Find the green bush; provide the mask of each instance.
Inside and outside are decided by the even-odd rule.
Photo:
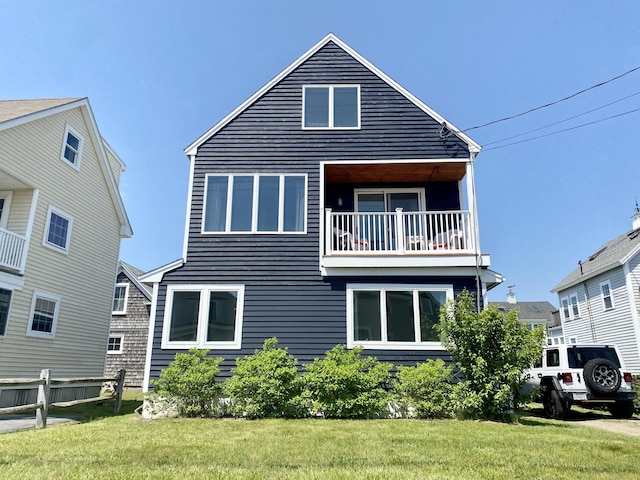
[[[402,409],[405,415],[431,419],[440,418],[449,418],[455,416],[456,408],[453,395],[456,381],[453,376],[453,367],[445,365],[444,361],[439,360],[428,360],[415,366],[399,366],[397,373],[398,382],[395,389],[397,403]]]
[[[392,365],[387,363],[381,363],[374,357],[361,357],[362,348],[358,347],[347,351],[344,345],[338,345],[326,353],[326,357],[322,359],[315,359],[313,363],[306,365],[304,374],[302,378],[303,390],[302,395],[304,403],[312,415],[321,416],[327,418],[368,418],[377,417],[386,411],[389,395],[381,386],[388,378]]]
[[[221,390],[221,383],[216,380],[222,358],[208,358],[208,350],[202,350],[194,348],[187,353],[178,353],[166,369],[162,370],[157,381],[152,381],[153,392],[147,395],[147,399],[165,409],[175,408],[179,416],[194,417],[202,417],[211,416],[217,413],[217,400]]]
[[[224,390],[231,400],[231,410],[234,415],[255,418],[300,417],[303,413],[299,405],[300,381],[297,377],[297,360],[283,348],[277,348],[277,338],[271,338],[264,341],[262,349],[256,349],[254,354],[241,359],[236,359],[236,367],[232,369],[233,376],[226,380]]]
[[[635,398],[634,400],[634,411],[636,414],[640,414],[640,375],[636,375],[634,376],[633,377],[633,381],[632,385],[634,390],[637,394],[636,400]]]
[[[526,380],[525,372],[542,354],[544,333],[541,328],[530,330],[520,321],[516,310],[512,310],[503,316],[494,306],[480,312],[475,311],[473,296],[465,290],[455,302],[448,304],[440,313],[440,329],[443,343],[449,351],[454,361],[465,376],[465,381],[456,386],[455,393],[466,415],[475,418],[507,419],[511,411],[521,405],[526,399],[519,396],[519,390]]]

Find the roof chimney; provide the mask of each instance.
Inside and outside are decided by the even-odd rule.
[[[637,199],[636,201],[636,206],[634,214],[632,217],[632,227],[634,231],[640,228],[640,209],[638,206]]]
[[[507,302],[510,304],[515,304],[517,303],[515,294],[512,290],[513,287],[515,287],[515,285],[510,285],[512,286],[508,286],[509,290],[509,291],[507,295]]]

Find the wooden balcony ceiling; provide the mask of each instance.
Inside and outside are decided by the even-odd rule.
[[[466,170],[466,162],[430,163],[357,164],[353,165],[325,165],[325,181],[329,183],[395,183],[433,181],[458,181],[465,177]]]

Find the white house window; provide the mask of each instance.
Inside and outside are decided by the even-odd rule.
[[[302,174],[220,175],[207,175],[205,190],[205,206],[203,218],[203,233],[304,233],[306,229],[306,202],[307,176]]]
[[[60,298],[54,295],[36,292],[35,291],[32,303],[30,317],[30,322],[27,335],[49,338],[54,338],[59,310]]]
[[[609,280],[600,284],[601,294],[602,296],[603,306],[605,310],[609,310],[614,308],[612,296],[611,291],[611,284]]]
[[[80,160],[82,151],[83,141],[83,137],[71,127],[67,125],[65,130],[63,148],[62,147],[61,159],[65,161],[77,169],[79,169]]]
[[[123,336],[119,335],[114,336],[110,336],[108,340],[108,344],[107,353],[110,354],[121,354],[123,350]]]
[[[50,206],[48,210],[44,239],[42,244],[64,253],[68,253],[71,231],[73,222],[73,218],[55,207]]]
[[[442,348],[435,325],[439,323],[440,308],[453,298],[453,290],[452,286],[432,285],[386,285],[348,284],[347,289],[347,326],[348,330],[347,343],[348,348],[359,345],[365,348],[399,349]]]
[[[13,192],[9,191],[0,191],[0,228],[6,229],[8,223],[8,219]]]
[[[303,128],[308,129],[360,129],[360,85],[315,85],[303,87]]]
[[[571,294],[569,298],[570,300],[571,308],[571,312],[572,318],[579,318],[580,316],[579,310],[578,299],[577,294]]]
[[[580,317],[579,312],[578,297],[575,293],[568,296],[561,298],[561,304],[563,319],[566,320],[572,320]]]
[[[12,295],[12,291],[6,289],[0,288],[0,337],[4,337],[6,335],[6,331],[8,323],[8,319],[11,301]]]
[[[114,295],[112,313],[115,314],[126,314],[127,301],[128,297],[128,283],[117,283],[114,290]]]
[[[239,349],[241,345],[242,320],[244,299],[244,286],[192,285],[168,286],[164,319],[162,348],[196,348]]]

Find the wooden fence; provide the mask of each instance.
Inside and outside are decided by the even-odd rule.
[[[111,399],[115,400],[114,412],[118,414],[121,406],[124,381],[125,374],[125,370],[119,370],[118,374],[114,377],[102,377],[96,378],[92,377],[59,379],[51,379],[51,373],[49,369],[43,369],[39,378],[24,378],[0,379],[0,388],[11,387],[27,387],[38,386],[37,403],[10,407],[0,408],[0,414],[11,414],[36,409],[36,428],[46,428],[48,409],[51,407],[69,407],[81,404],[95,403]],[[116,386],[112,395],[95,397],[70,401],[60,402],[50,402],[50,391],[52,386],[74,384],[103,383],[105,382],[115,382]]]

